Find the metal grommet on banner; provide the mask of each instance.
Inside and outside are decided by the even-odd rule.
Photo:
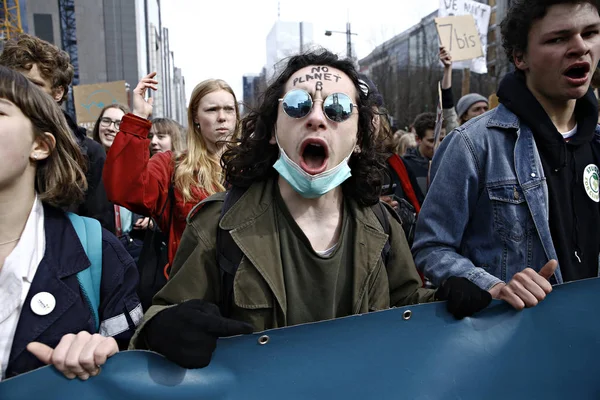
[[[263,335],[259,337],[258,342],[261,345],[266,345],[269,341],[270,339],[268,335]]]
[[[411,310],[408,310],[404,311],[403,315],[403,319],[405,320],[409,320],[410,319],[412,315],[412,311]]]

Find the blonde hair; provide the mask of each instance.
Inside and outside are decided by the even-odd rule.
[[[209,79],[198,84],[194,89],[191,96],[188,111],[187,152],[176,158],[174,182],[175,186],[182,194],[184,202],[195,200],[191,188],[196,187],[202,190],[208,196],[225,190],[223,169],[220,164],[219,154],[210,154],[199,127],[194,120],[201,99],[208,94],[220,90],[225,90],[233,96],[235,104],[236,120],[236,125],[234,133],[234,138],[238,136],[239,128],[239,107],[233,90],[225,81],[218,79]]]
[[[172,150],[175,155],[175,157],[179,157],[185,150],[186,146],[184,128],[177,121],[167,118],[156,118],[151,120],[152,126],[152,130],[158,133],[166,134],[170,136],[172,146]]]
[[[411,148],[416,148],[417,146],[416,138],[414,133],[407,132],[399,130],[394,135],[395,139],[395,147],[396,153],[400,156],[405,155],[406,151]]]
[[[46,159],[37,161],[35,188],[41,201],[57,207],[66,207],[80,203],[83,199],[87,184],[84,158],[57,103],[53,99],[32,83],[23,75],[0,65],[0,97],[14,103],[31,122],[35,139],[45,142],[50,150],[50,154]],[[54,137],[56,142],[54,146],[44,133],[51,133]]]

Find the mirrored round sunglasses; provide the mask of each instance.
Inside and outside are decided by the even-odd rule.
[[[358,109],[358,105],[354,104],[349,96],[343,93],[333,93],[325,98],[322,105],[323,111],[327,118],[334,122],[342,122],[349,119],[354,109]],[[313,107],[313,100],[310,94],[306,91],[302,89],[293,89],[285,94],[284,98],[278,99],[282,103],[284,112],[292,118],[300,119],[308,115],[311,111]]]

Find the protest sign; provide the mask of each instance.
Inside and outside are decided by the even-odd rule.
[[[488,5],[472,0],[440,0],[440,7],[438,13],[438,17],[442,17],[471,14],[474,17],[479,34],[483,53],[483,56],[472,60],[453,63],[453,69],[463,69],[468,68],[472,71],[478,73],[483,74],[487,73],[487,38],[492,8]]]
[[[600,279],[596,278],[556,286],[538,306],[518,311],[506,303],[496,300],[485,310],[471,317],[457,320],[446,311],[446,304],[441,302],[408,306],[357,316],[301,325],[219,340],[210,364],[206,368],[187,370],[173,364],[158,354],[142,351],[130,351],[119,353],[109,359],[99,375],[84,381],[66,378],[53,367],[47,367],[0,382],[0,399],[89,400],[142,400],[293,399],[438,399],[459,398],[465,400],[496,399],[597,399],[600,392],[598,373],[600,323],[596,315],[600,302]]]
[[[73,87],[77,123],[81,125],[93,124],[99,116],[101,110],[107,105],[117,103],[128,105],[128,100],[125,81],[112,82],[86,85],[79,85]]]
[[[441,44],[449,51],[454,61],[470,60],[479,57],[483,55],[480,39],[474,19],[471,15],[463,15],[461,16],[453,16],[435,19],[436,26]]]

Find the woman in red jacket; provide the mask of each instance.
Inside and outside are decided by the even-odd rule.
[[[196,204],[212,194],[225,190],[220,160],[225,141],[237,133],[239,123],[239,109],[233,90],[225,81],[212,79],[201,82],[193,90],[188,110],[187,152],[177,154],[170,151],[155,154],[151,159],[148,151],[150,143],[148,136],[152,125],[147,119],[152,113],[153,98],[145,99],[146,92],[150,89],[156,91],[158,83],[155,79],[156,72],[143,77],[133,92],[133,114],[127,114],[123,117],[119,131],[107,156],[103,174],[104,183],[109,200],[139,214],[151,216],[156,220],[162,232],[168,232],[169,237],[168,252],[169,266],[173,260],[186,224],[186,216]]]

